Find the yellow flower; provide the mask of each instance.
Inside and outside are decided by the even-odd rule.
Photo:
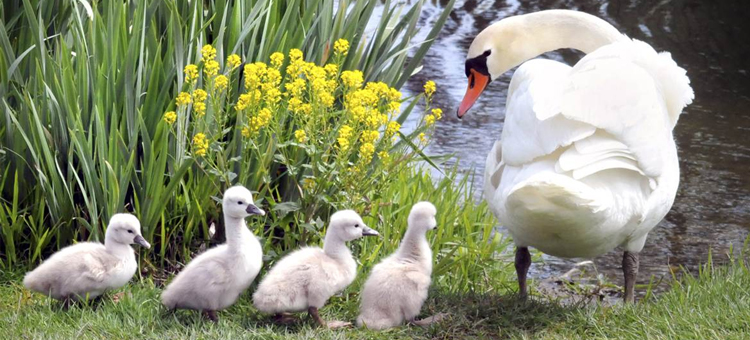
[[[280,68],[283,63],[284,59],[284,55],[280,52],[276,52],[270,55],[270,62],[273,68],[278,69]]]
[[[347,40],[343,39],[338,39],[334,44],[334,50],[336,54],[339,54],[343,56],[346,56],[349,50],[350,46],[349,42]]]
[[[193,109],[199,118],[205,115],[206,108],[206,104],[203,102],[197,102],[193,104]]]
[[[241,59],[239,55],[236,54],[232,54],[227,57],[227,65],[229,66],[231,70],[235,70],[237,68],[241,65]]]
[[[306,87],[306,84],[304,80],[300,78],[296,78],[293,82],[289,82],[285,84],[286,91],[291,95],[294,97],[298,97],[302,95],[303,92]]]
[[[281,74],[279,70],[274,68],[271,68],[266,70],[265,76],[266,84],[269,86],[274,87],[278,87],[281,82],[282,78]]]
[[[346,152],[348,149],[350,144],[348,139],[344,138],[337,138],[338,146],[340,152]]]
[[[312,106],[308,103],[306,103],[301,105],[300,110],[303,114],[308,115],[312,112]]]
[[[205,90],[201,89],[196,89],[193,93],[193,100],[196,102],[204,102],[207,98],[207,94]]]
[[[163,119],[167,124],[173,124],[176,120],[177,116],[175,112],[173,111],[169,111],[164,114]]]
[[[428,81],[424,84],[424,91],[428,98],[432,96],[435,93],[436,89],[436,84],[432,80]]]
[[[291,49],[289,53],[290,61],[295,61],[303,59],[303,54],[301,50],[297,49]]]
[[[357,70],[352,71],[346,70],[348,71],[343,71],[341,75],[341,79],[344,85],[350,88],[360,88],[363,83],[363,75],[361,71]]]
[[[392,122],[389,122],[386,128],[385,135],[388,137],[392,136],[397,133],[400,129],[400,127],[401,127],[399,123],[394,121],[390,121]]]
[[[209,143],[204,133],[198,133],[194,136],[193,141],[193,150],[194,155],[199,156],[204,156],[206,153],[208,149],[209,145]]]
[[[274,105],[278,103],[280,101],[281,97],[281,93],[279,89],[274,87],[275,88],[271,88],[266,92],[265,97],[265,102],[269,104],[270,105]]]
[[[220,67],[218,62],[214,60],[208,60],[204,65],[204,72],[206,76],[211,77],[216,76],[218,73],[219,67]]]
[[[338,65],[334,64],[328,64],[326,65],[325,65],[324,69],[327,75],[332,78],[336,76],[338,73]]]
[[[335,99],[330,93],[326,92],[323,92],[319,94],[319,98],[320,102],[325,108],[329,108],[333,106]]]
[[[361,160],[365,163],[369,163],[372,159],[373,154],[375,150],[374,144],[370,143],[365,143],[360,146],[359,153],[360,160]]]
[[[401,92],[393,88],[391,88],[389,89],[388,100],[391,101],[400,101],[402,96]]]
[[[339,133],[339,137],[345,138],[349,138],[351,135],[353,131],[353,128],[348,125],[344,125],[340,128]]]
[[[267,126],[271,120],[272,116],[271,110],[267,108],[262,108],[255,116],[250,119],[250,127],[253,133],[259,131],[263,127]]]
[[[212,47],[214,46],[208,45],[204,45],[201,50],[202,58],[202,60],[205,64],[209,61],[213,61],[216,57],[216,49]]]
[[[420,142],[425,143],[426,143],[427,140],[426,139],[425,133],[420,133],[418,137],[419,137]]]
[[[360,139],[363,143],[373,143],[380,137],[380,133],[376,130],[367,130],[369,131],[364,131],[361,136]]]
[[[192,99],[189,93],[185,92],[180,92],[176,99],[176,103],[178,107],[182,107],[187,106],[187,105],[192,103]]]
[[[215,79],[215,87],[217,91],[221,91],[226,89],[228,87],[228,83],[229,79],[224,75],[218,75]]]
[[[439,120],[442,118],[442,114],[443,112],[440,108],[436,108],[431,110],[432,113],[438,121]]]
[[[185,77],[185,81],[188,83],[193,83],[198,77],[198,67],[194,64],[187,64],[184,69]]]
[[[400,111],[401,103],[394,101],[388,103],[387,110],[390,113],[397,113]]]
[[[245,109],[252,103],[253,99],[253,98],[252,94],[246,93],[240,95],[237,102],[235,106],[235,110],[237,111],[241,111]]]
[[[298,143],[303,143],[307,141],[307,138],[305,130],[299,129],[294,132],[295,138],[296,139]]]
[[[250,128],[248,127],[243,127],[242,131],[241,132],[242,136],[246,138],[250,138],[252,134],[252,132]]]
[[[435,116],[433,115],[426,115],[425,118],[425,122],[427,126],[430,126],[434,124],[435,122]]]

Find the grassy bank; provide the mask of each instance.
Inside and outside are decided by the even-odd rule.
[[[31,295],[20,287],[20,273],[6,273],[0,286],[0,332],[8,338],[129,338],[152,339],[247,338],[336,339],[403,339],[420,338],[445,339],[468,338],[561,339],[745,339],[750,331],[750,272],[745,264],[738,262],[715,268],[707,266],[693,276],[688,274],[668,292],[632,306],[595,307],[567,306],[537,298],[529,302],[520,302],[510,293],[498,287],[493,294],[454,294],[440,286],[434,288],[422,312],[423,316],[439,312],[450,312],[450,318],[429,328],[403,327],[384,332],[374,332],[351,329],[333,331],[318,329],[303,315],[299,323],[289,326],[279,326],[254,310],[250,303],[250,294],[245,294],[239,303],[220,314],[220,323],[213,324],[190,312],[167,313],[158,303],[159,290],[149,281],[134,283],[125,290],[111,294],[95,309],[91,307],[76,307],[64,312],[58,303],[38,295]],[[322,312],[325,318],[352,320],[356,317],[358,305],[357,289],[353,286],[342,296],[334,297]]]

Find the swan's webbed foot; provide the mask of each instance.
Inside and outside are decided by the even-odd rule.
[[[625,282],[624,303],[634,303],[635,299],[634,290],[636,279],[639,268],[639,253],[633,252],[625,251],[623,255],[622,265]]]
[[[531,264],[531,256],[528,247],[517,247],[515,254],[515,267],[517,274],[519,286],[519,295],[522,299],[526,299],[528,295],[527,280],[527,276],[528,270]]]

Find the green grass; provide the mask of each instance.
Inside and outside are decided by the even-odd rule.
[[[434,287],[422,311],[423,317],[438,312],[450,312],[450,318],[429,328],[406,326],[383,332],[376,332],[354,329],[328,330],[316,328],[302,313],[300,323],[280,327],[263,315],[258,314],[250,304],[250,294],[246,293],[236,305],[220,313],[220,321],[217,325],[203,320],[196,312],[181,311],[174,314],[166,312],[158,302],[159,289],[145,279],[120,290],[125,293],[117,303],[112,301],[113,291],[96,309],[85,306],[63,311],[58,303],[37,294],[31,295],[20,286],[20,273],[5,273],[2,278],[7,282],[0,286],[0,332],[7,338],[129,338],[152,339],[247,338],[337,339],[446,339],[469,338],[556,339],[745,339],[750,331],[750,272],[743,262],[734,262],[722,267],[704,266],[695,276],[687,275],[667,293],[630,306],[564,306],[555,302],[538,299],[522,303],[511,292],[484,294],[464,294],[450,293],[442,286]],[[321,312],[325,319],[354,320],[358,306],[357,282],[340,296],[334,297]]]

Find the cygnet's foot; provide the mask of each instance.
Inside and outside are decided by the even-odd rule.
[[[299,319],[294,315],[290,313],[277,313],[279,314],[275,314],[273,318],[274,322],[282,324],[287,324],[296,323]]]
[[[70,297],[66,297],[61,300],[63,310],[67,311],[76,301],[72,298]]]
[[[353,326],[351,322],[342,321],[338,320],[332,320],[325,322],[325,326],[326,325],[328,329],[334,329]]]
[[[429,325],[440,322],[441,321],[448,317],[450,315],[447,313],[439,313],[432,316],[424,318],[420,320],[414,320],[410,322],[413,324],[422,327],[426,327]]]
[[[203,311],[203,315],[209,320],[215,323],[219,322],[218,321],[218,317],[216,311],[210,310],[206,310],[208,311]]]

